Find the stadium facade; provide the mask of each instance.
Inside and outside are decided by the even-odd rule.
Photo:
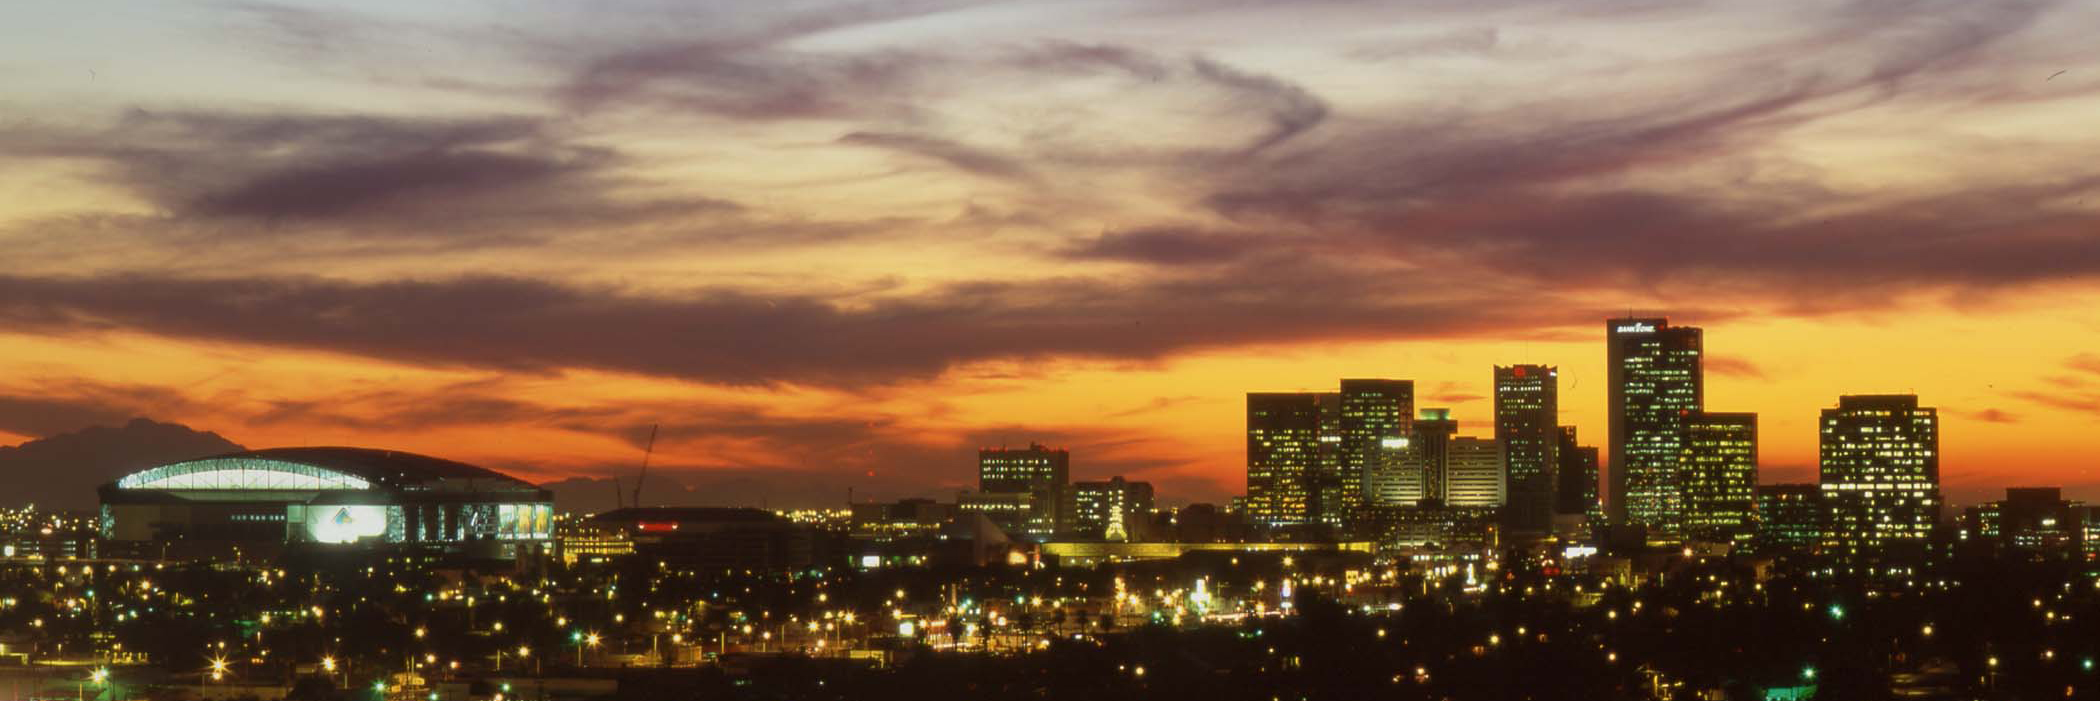
[[[100,488],[103,539],[142,552],[196,555],[243,547],[260,554],[291,546],[338,546],[359,544],[504,559],[541,552],[552,538],[554,516],[551,492],[485,468],[411,453],[344,447],[301,447],[249,451],[166,464],[130,474]]]

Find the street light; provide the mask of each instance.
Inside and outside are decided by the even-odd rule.
[[[84,701],[84,687],[86,683],[91,682],[99,686],[104,685],[110,677],[107,668],[99,668],[90,673],[87,682],[82,682],[76,684],[76,696],[79,701]]]

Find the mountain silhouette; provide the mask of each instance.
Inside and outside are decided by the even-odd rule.
[[[96,488],[133,471],[158,464],[245,450],[242,446],[211,432],[194,430],[186,426],[136,418],[121,426],[97,426],[0,448],[0,481],[13,487],[0,497],[0,505],[12,508],[30,504],[49,511],[91,509],[97,506]]]

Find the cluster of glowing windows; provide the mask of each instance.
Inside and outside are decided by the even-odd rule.
[[[290,491],[337,490],[365,490],[373,487],[366,479],[309,465],[267,459],[234,457],[206,459],[154,468],[122,477],[116,485],[121,489]]]

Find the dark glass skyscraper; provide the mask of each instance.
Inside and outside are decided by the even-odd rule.
[[[1421,497],[1442,500],[1447,499],[1449,447],[1458,430],[1458,421],[1451,417],[1449,408],[1424,408],[1413,426],[1407,464],[1421,475]]]
[[[1599,452],[1596,447],[1579,445],[1575,426],[1561,426],[1556,434],[1558,470],[1555,500],[1557,514],[1579,514],[1594,517],[1599,515],[1601,507],[1599,499]]]
[[[1313,499],[1311,479],[1322,463],[1322,394],[1309,393],[1248,393],[1247,398],[1247,488],[1246,509],[1249,522],[1270,525],[1295,525],[1309,523],[1312,518],[1311,503]]]
[[[1507,472],[1507,501],[1504,511],[1505,522],[1511,530],[1543,533],[1551,527],[1557,471],[1558,433],[1557,368],[1543,365],[1495,366],[1493,377],[1495,422],[1494,437],[1503,449]]]
[[[1679,472],[1684,416],[1703,409],[1702,333],[1698,327],[1671,327],[1664,318],[1625,318],[1606,321],[1608,363],[1607,367],[1609,479],[1608,512],[1613,520],[1645,527],[1650,541],[1674,541],[1682,536],[1683,508]]]
[[[1751,413],[1693,412],[1684,419],[1685,438],[1681,454],[1680,471],[1686,535],[1709,541],[1747,545],[1754,536],[1758,461],[1757,414]]]
[[[1827,517],[1818,484],[1773,484],[1756,487],[1758,524],[1755,546],[1761,552],[1809,552],[1821,546]]]
[[[1820,490],[1830,519],[1825,534],[1825,553],[1845,557],[1880,553],[1889,549],[1921,549],[1936,523],[1942,501],[1939,485],[1937,409],[1918,406],[1916,395],[1859,395],[1840,397],[1838,407],[1821,411],[1820,462]]]

